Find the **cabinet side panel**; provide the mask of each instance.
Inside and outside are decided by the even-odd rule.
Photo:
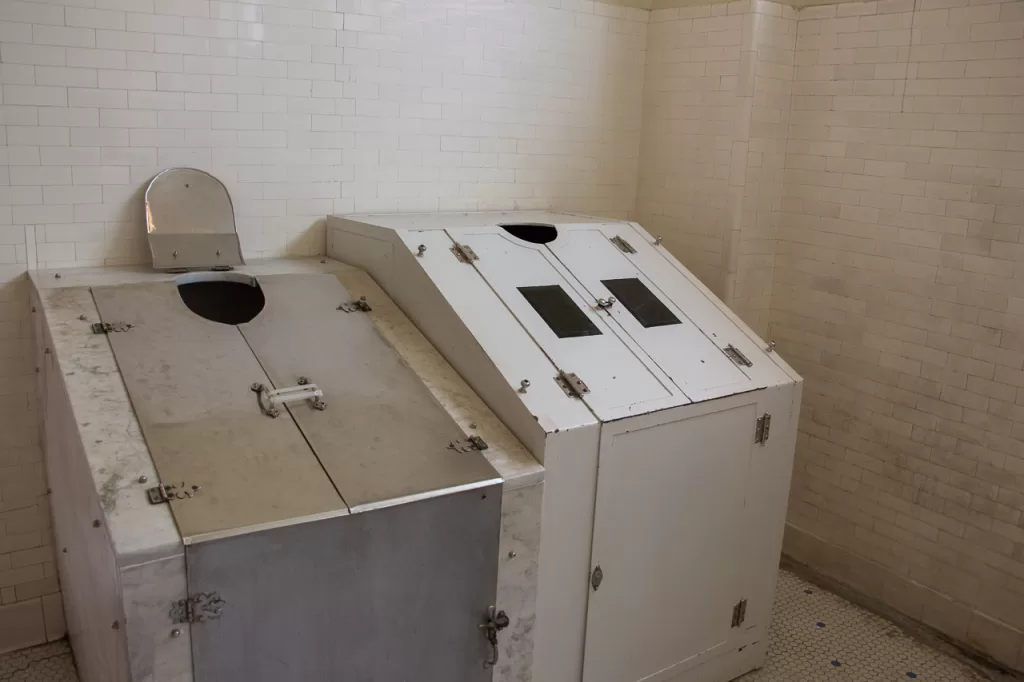
[[[598,424],[581,428],[549,434],[546,445],[545,480],[537,606],[537,629],[534,659],[534,678],[540,682],[581,680],[588,594],[594,505],[597,481],[597,462],[600,432]]]
[[[123,615],[117,566],[105,519],[58,366],[51,351],[40,370],[44,373],[45,428],[45,453],[50,485],[58,568],[62,589],[68,633],[74,650],[81,682],[128,682],[129,678],[125,641],[125,620]],[[52,347],[47,336],[42,342]]]
[[[534,657],[534,635],[536,623],[537,584],[541,531],[541,517],[544,489],[543,482],[526,487],[504,492],[502,504],[502,524],[498,560],[497,608],[507,611],[510,618],[510,626],[499,634],[500,659],[494,670],[493,682],[527,682],[531,679]]]

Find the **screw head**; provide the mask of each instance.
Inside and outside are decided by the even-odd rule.
[[[117,630],[121,627],[119,621],[115,620],[112,624],[112,629]]]
[[[472,429],[477,429],[478,427],[477,423],[476,422],[472,422],[469,424],[469,428]]]
[[[145,483],[148,481],[148,477],[144,475],[140,475],[137,479],[139,483]]]
[[[95,528],[97,528],[101,526],[101,524],[100,520],[96,519],[97,520],[93,520],[92,525]]]
[[[511,560],[511,558],[515,558],[517,557],[517,553],[514,551],[510,551],[508,552],[508,556]]]
[[[173,628],[170,633],[171,637],[175,638],[179,637],[182,633],[181,629],[179,628]]]
[[[82,321],[83,321],[87,320],[87,316],[85,314],[81,314],[78,319]]]
[[[54,277],[56,278],[54,279],[61,279],[61,277],[62,277],[60,273],[55,273]]]

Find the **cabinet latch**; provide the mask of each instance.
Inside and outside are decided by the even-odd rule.
[[[506,613],[502,610],[498,611],[495,606],[490,606],[488,609],[485,622],[479,625],[479,629],[483,630],[486,638],[491,647],[491,654],[484,664],[484,668],[490,668],[497,664],[499,659],[498,640],[498,633],[510,625],[510,620]]]

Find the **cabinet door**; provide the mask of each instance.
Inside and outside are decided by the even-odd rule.
[[[746,530],[742,522],[757,408],[757,400],[738,396],[722,403],[686,409],[689,418],[677,409],[607,424],[602,431],[591,568],[600,567],[601,580],[589,595],[583,682],[622,682],[670,680],[688,668],[731,650],[732,638],[743,633],[733,626],[733,608],[740,601],[743,584],[741,548]]]
[[[581,292],[578,284],[547,248],[516,239],[497,226],[447,230],[455,241],[471,247],[478,259],[471,262],[504,304],[559,370],[577,374],[590,390],[582,398],[600,419],[607,420],[619,418],[642,411],[688,403],[688,399],[661,370],[650,366],[640,357],[644,354],[635,343],[616,334],[604,313],[596,309]]]
[[[607,225],[588,223],[559,226],[559,237],[546,245],[582,284],[593,299],[616,300],[604,313],[614,322],[614,327],[637,343],[664,372],[695,402],[754,389],[749,377],[687,316],[686,303],[698,293],[688,286],[674,286],[670,296],[611,241],[623,229],[621,224]]]

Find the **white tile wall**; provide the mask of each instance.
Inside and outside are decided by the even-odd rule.
[[[796,31],[796,12],[790,7],[760,0],[741,0],[727,3],[663,9],[652,11],[645,79],[642,143],[636,217],[649,229],[664,236],[666,245],[697,275],[759,332],[766,333],[773,277],[774,240],[781,201]]]
[[[883,0],[804,9],[800,12],[783,212],[777,248],[771,319],[771,335],[806,380],[791,509],[789,551],[868,594],[976,646],[1007,665],[1024,669],[1024,477],[1024,239],[1024,2],[970,2],[966,0]]]
[[[0,0],[0,631],[20,631],[29,617],[42,623],[43,595],[56,592],[42,464],[34,429],[33,367],[25,269],[146,261],[141,191],[157,170],[182,164],[210,171],[225,182],[233,198],[244,252],[248,257],[319,253],[323,248],[323,217],[330,212],[507,209],[551,207],[624,217],[634,203],[648,11],[581,0],[271,0],[248,3],[189,0]]]

